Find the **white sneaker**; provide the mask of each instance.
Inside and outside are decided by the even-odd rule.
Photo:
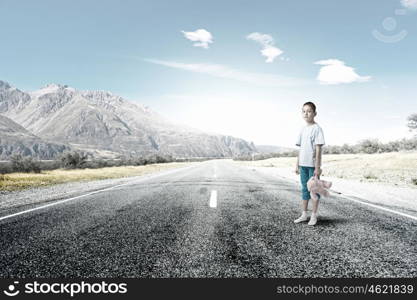
[[[312,226],[316,225],[317,221],[317,215],[313,214],[312,215],[308,223],[308,225]]]
[[[294,219],[294,223],[298,223],[307,221],[308,219],[307,213],[305,212],[303,212],[301,216],[295,220]]]

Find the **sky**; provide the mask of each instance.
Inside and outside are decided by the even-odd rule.
[[[304,102],[313,101],[317,107],[316,121],[323,129],[327,145],[352,144],[367,138],[376,138],[383,142],[412,136],[406,125],[408,115],[417,112],[417,0],[355,0],[345,1],[323,0],[249,1],[243,0],[177,1],[55,0],[0,0],[1,19],[0,78],[23,91],[33,91],[51,83],[64,84],[80,90],[106,90],[132,101],[145,105],[173,121],[209,132],[240,137],[259,145],[273,145],[293,147],[299,131],[305,124],[301,116],[301,108]]]

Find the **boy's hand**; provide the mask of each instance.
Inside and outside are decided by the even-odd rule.
[[[317,167],[319,168],[315,168],[314,172],[314,176],[318,176],[317,177],[321,175],[322,173],[322,172],[321,168]]]
[[[296,174],[299,174],[299,167],[297,164],[295,171]]]

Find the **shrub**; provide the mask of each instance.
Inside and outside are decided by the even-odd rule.
[[[84,153],[80,153],[75,151],[67,151],[62,154],[59,159],[61,163],[61,167],[69,169],[80,168],[82,168],[86,166],[86,161],[87,157]]]
[[[417,138],[409,139],[405,139],[405,138],[401,140],[400,139],[399,144],[400,150],[416,150],[417,148]]]
[[[410,131],[413,130],[417,130],[417,113],[414,113],[407,117],[407,122],[408,120],[407,126],[409,127]]]
[[[347,144],[344,144],[341,148],[340,150],[342,154],[350,154],[355,153],[355,151],[354,147]]]
[[[382,144],[381,147],[382,152],[398,152],[400,149],[400,143],[397,141],[393,141],[395,142],[390,142],[386,144]]]
[[[10,157],[11,163],[11,167],[12,171],[17,172],[25,172],[29,173],[30,172],[39,173],[41,172],[40,161],[33,158],[29,156],[23,158],[21,154],[14,154]]]
[[[381,151],[379,151],[381,147],[380,147],[381,145],[377,139],[364,139],[366,140],[362,140],[359,144],[359,147],[360,151],[365,153],[370,154],[379,152]]]
[[[323,154],[341,154],[342,152],[342,148],[341,146],[333,145],[335,146],[330,145],[328,146],[324,146],[323,149]]]
[[[271,158],[286,157],[296,157],[298,154],[298,150],[293,150],[295,151],[290,151],[279,153],[264,153],[249,155],[245,155],[237,156],[233,157],[233,160],[240,161],[263,160]]]

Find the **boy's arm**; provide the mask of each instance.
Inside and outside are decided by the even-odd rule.
[[[295,171],[296,174],[299,174],[299,155],[297,155],[297,159]]]
[[[314,147],[316,147],[315,168],[314,175],[320,176],[322,172],[321,168],[322,150],[322,145],[317,145]]]

